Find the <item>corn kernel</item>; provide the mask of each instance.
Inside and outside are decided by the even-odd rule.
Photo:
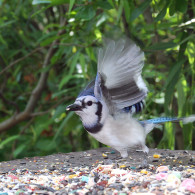
[[[102,155],[103,157],[107,157],[107,154],[103,153]]]
[[[143,170],[142,169],[140,173],[147,174],[149,172],[144,169]]]
[[[156,154],[155,155],[154,153],[153,158],[160,158],[160,155]]]
[[[72,174],[74,175],[69,175],[70,180],[71,179],[77,176],[76,174]]]
[[[123,165],[120,165],[120,168],[125,168],[127,166]]]

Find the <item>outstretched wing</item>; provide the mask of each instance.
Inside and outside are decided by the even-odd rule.
[[[137,45],[128,39],[123,39],[118,41],[109,41],[106,47],[99,50],[98,61],[98,74],[96,78],[95,87],[94,91],[97,98],[102,98],[106,101],[108,108],[112,110],[111,113],[115,110],[120,110],[124,108],[135,104],[143,100],[146,96],[148,91],[146,86],[141,76],[143,65],[144,67],[144,54]]]

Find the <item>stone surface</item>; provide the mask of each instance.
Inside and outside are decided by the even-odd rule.
[[[143,165],[144,155],[141,151],[132,151],[129,153],[129,157],[125,159],[121,159],[119,153],[111,148],[101,148],[97,149],[79,152],[63,153],[55,154],[47,156],[26,158],[22,159],[15,160],[3,162],[0,162],[0,174],[6,173],[10,171],[14,172],[17,169],[21,169],[25,170],[26,169],[36,171],[43,169],[48,169],[52,171],[57,169],[61,169],[64,167],[79,167],[84,166],[82,167],[88,166],[90,167],[98,161],[98,163],[107,164],[116,163],[116,162],[120,165],[124,165],[134,167],[140,166],[140,169]],[[173,150],[175,151],[164,149],[150,149],[147,159],[148,164],[151,164],[157,166],[164,165],[168,165],[172,167],[182,165],[195,165],[195,158],[194,160],[195,151],[191,151]],[[159,158],[156,158],[156,155],[159,155]],[[104,155],[101,154],[106,154],[106,158]]]

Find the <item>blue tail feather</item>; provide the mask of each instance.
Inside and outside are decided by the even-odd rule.
[[[183,120],[183,118],[179,118],[173,117],[174,118],[170,117],[159,117],[161,118],[156,118],[147,120],[141,121],[142,124],[142,122],[144,123],[148,123],[159,124],[167,122],[178,122],[182,120]]]
[[[191,123],[195,121],[195,115],[191,115],[191,116],[179,118],[173,117],[163,117],[151,119],[147,120],[139,121],[144,128],[145,128],[146,134],[147,134],[153,130],[155,128],[153,127],[158,127],[158,125],[160,125],[166,122],[177,122],[182,121],[183,124]]]

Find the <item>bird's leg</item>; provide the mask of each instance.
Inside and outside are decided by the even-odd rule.
[[[105,159],[104,161],[104,165],[108,165],[113,164],[113,161],[110,159]]]
[[[128,153],[126,149],[121,150],[119,151],[121,155],[122,158],[127,158],[128,157]]]
[[[142,145],[142,151],[147,154],[149,153],[149,149],[146,145]]]
[[[115,159],[119,162],[121,162],[127,160],[125,158],[129,157],[128,156],[128,154],[127,149],[123,149],[119,148],[121,149],[116,150],[120,152],[120,156]],[[116,148],[115,147],[115,149],[116,149]]]
[[[119,159],[123,159],[128,157],[128,154],[127,149],[123,148],[119,147],[121,148],[116,148],[115,146],[115,148],[119,153],[120,151],[120,157],[116,158],[119,160]]]
[[[142,145],[142,150],[144,154],[144,156],[143,161],[141,166],[143,167],[147,167],[148,164],[147,159],[149,151],[149,149],[146,145]]]

